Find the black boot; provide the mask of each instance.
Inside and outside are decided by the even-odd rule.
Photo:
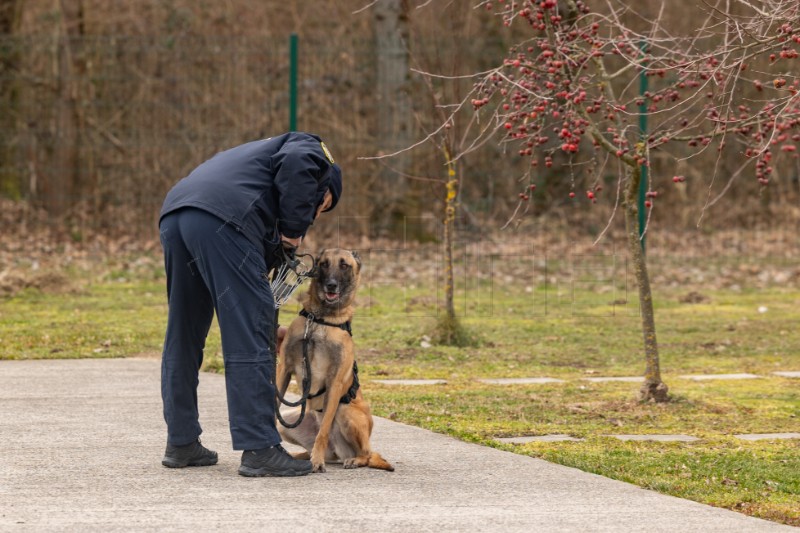
[[[272,476],[277,477],[302,476],[308,474],[312,471],[311,461],[295,459],[279,445],[271,447],[259,450],[250,450],[243,452],[241,463],[238,473],[243,476],[254,477]]]
[[[218,460],[218,456],[216,452],[209,450],[202,445],[199,439],[197,441],[183,446],[174,446],[167,444],[165,454],[161,464],[170,468],[181,468],[189,466],[208,466],[217,464]]]

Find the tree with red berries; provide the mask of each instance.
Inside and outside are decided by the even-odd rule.
[[[619,206],[625,218],[628,250],[634,266],[640,301],[646,365],[641,400],[668,401],[668,388],[661,378],[651,291],[642,240],[662,182],[684,182],[683,176],[654,176],[647,185],[644,224],[640,224],[638,198],[643,176],[656,150],[687,159],[716,149],[718,158],[725,154],[741,155],[742,164],[727,185],[750,170],[761,185],[768,186],[777,158],[796,157],[796,144],[800,139],[800,64],[797,59],[800,48],[800,7],[797,0],[714,0],[697,4],[693,17],[699,22],[687,36],[673,33],[663,23],[666,0],[655,17],[638,16],[620,2],[599,3],[595,11],[583,0],[485,0],[477,4],[498,17],[507,26],[521,25],[531,37],[511,50],[500,66],[478,77],[472,94],[460,104],[470,106],[493,126],[482,131],[482,136],[497,135],[530,163],[519,201],[522,207],[528,200],[539,165],[550,167],[563,161],[564,176],[574,184],[579,172],[593,179],[595,184],[581,194],[574,190],[568,195],[576,202],[586,202],[587,207],[602,199],[600,176],[611,168],[618,177],[616,194],[609,195],[616,214]],[[638,76],[647,76],[653,89],[640,91]],[[646,115],[651,123],[646,132],[640,126],[640,119]],[[719,199],[708,197],[707,206]]]

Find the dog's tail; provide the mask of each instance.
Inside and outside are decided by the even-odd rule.
[[[368,461],[367,466],[371,468],[380,469],[388,471],[394,471],[394,467],[382,457],[379,453],[375,452],[371,452]]]

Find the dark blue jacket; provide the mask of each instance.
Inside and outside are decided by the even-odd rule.
[[[231,224],[240,231],[265,255],[271,255],[278,243],[281,234],[292,239],[304,235],[311,224],[330,182],[333,162],[325,153],[318,136],[300,132],[292,132],[278,136],[241,145],[219,153],[199,166],[174,186],[167,195],[161,210],[160,218],[182,207],[195,207],[211,213]]]

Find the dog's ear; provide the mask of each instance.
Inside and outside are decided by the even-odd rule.
[[[360,272],[362,266],[362,262],[360,256],[358,252],[354,250],[351,250],[350,252],[354,259],[356,263],[358,272]]]
[[[311,279],[312,286],[317,283],[320,277],[321,271],[320,263],[325,250],[323,250],[317,253],[313,261],[313,267],[312,271],[313,275]]]

